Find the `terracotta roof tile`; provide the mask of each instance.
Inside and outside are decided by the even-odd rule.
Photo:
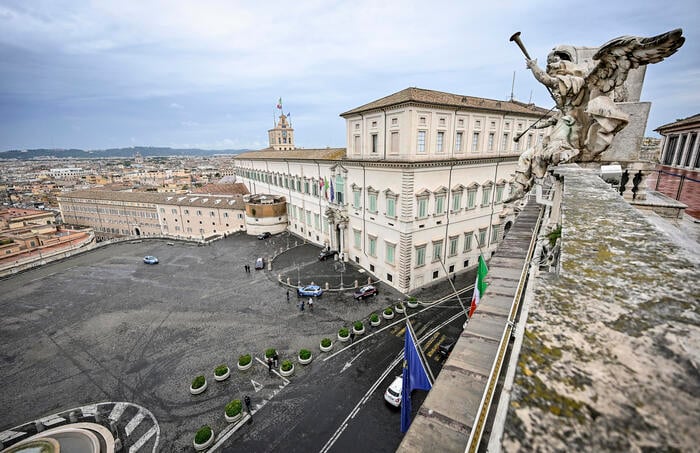
[[[236,155],[234,159],[293,159],[297,160],[301,159],[324,160],[339,160],[346,157],[346,148],[305,149],[283,150],[276,150],[269,148],[256,151],[248,152]]]
[[[686,126],[691,124],[700,122],[700,114],[697,114],[683,119],[679,119],[674,122],[663,125],[655,129],[655,131],[661,131],[665,129],[671,129]]]
[[[537,106],[516,101],[502,101],[443,92],[411,87],[340,114],[341,117],[353,115],[358,113],[402,104],[411,102],[415,103],[451,107],[461,107],[465,109],[479,109],[538,116],[544,114],[548,110]]]
[[[220,195],[198,194],[182,194],[147,192],[114,192],[86,190],[84,191],[76,191],[62,194],[57,198],[76,198],[102,200],[155,204],[159,204],[183,206],[222,207],[244,209],[244,201],[242,195]]]

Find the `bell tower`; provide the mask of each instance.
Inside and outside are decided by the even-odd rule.
[[[288,120],[287,116],[281,113],[278,122],[274,128],[268,131],[270,147],[275,150],[291,150],[295,149],[294,142],[294,130]]]

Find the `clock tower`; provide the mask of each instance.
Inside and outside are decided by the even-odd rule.
[[[269,136],[270,148],[277,150],[291,150],[295,149],[294,142],[294,130],[286,117],[283,113],[279,116],[279,120],[276,126],[268,131]]]

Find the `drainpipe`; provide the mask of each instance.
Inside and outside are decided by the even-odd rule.
[[[449,232],[450,217],[450,213],[451,189],[451,182],[454,165],[454,163],[450,163],[450,170],[448,180],[448,191],[447,189],[445,208],[446,206],[446,219],[445,232],[443,244],[444,245],[442,253],[442,257],[443,263],[445,262],[447,255],[448,236]],[[449,278],[449,275],[446,276]]]

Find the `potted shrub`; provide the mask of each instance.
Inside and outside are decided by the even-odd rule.
[[[252,365],[252,358],[250,354],[240,355],[237,366],[239,370],[245,370],[249,369]]]
[[[277,353],[275,349],[273,348],[268,348],[267,350],[266,348],[265,355],[266,359],[269,358],[274,358],[274,357]]]
[[[220,364],[222,365],[217,366],[214,371],[215,379],[217,381],[223,381],[227,379],[230,375],[230,370],[228,366],[224,364]]]
[[[299,352],[298,356],[298,360],[300,364],[305,365],[311,362],[313,358],[312,352],[306,349],[301,349]]]
[[[359,335],[364,334],[365,330],[364,325],[362,322],[363,321],[356,321],[353,325],[353,333],[356,333],[354,334]]]
[[[394,312],[392,308],[390,306],[383,311],[382,315],[384,319],[393,319],[394,317]]]
[[[410,308],[414,309],[418,307],[418,299],[412,296],[410,297],[408,297],[406,301],[406,305]]]
[[[339,329],[337,336],[338,336],[338,340],[342,342],[347,342],[349,339],[349,329],[345,327]]]
[[[403,313],[405,312],[405,308],[402,302],[398,302],[395,306],[394,309],[396,313]]]
[[[372,313],[370,316],[370,325],[374,327],[379,326],[381,321],[381,320],[377,314],[376,313]]]
[[[285,377],[292,375],[294,371],[294,367],[293,363],[289,360],[284,360],[281,364],[280,370],[280,374]]]
[[[193,443],[195,450],[200,451],[204,450],[211,446],[214,441],[214,433],[212,429],[207,425],[203,425],[197,432],[193,441]]]
[[[228,423],[234,423],[238,421],[242,418],[242,404],[240,400],[236,399],[229,402],[225,407],[225,418]]]
[[[196,395],[201,393],[205,391],[207,387],[206,376],[200,375],[195,377],[191,384],[190,389],[191,394]]]
[[[320,343],[320,350],[323,352],[327,352],[331,350],[333,346],[331,339],[327,338],[323,338]]]

